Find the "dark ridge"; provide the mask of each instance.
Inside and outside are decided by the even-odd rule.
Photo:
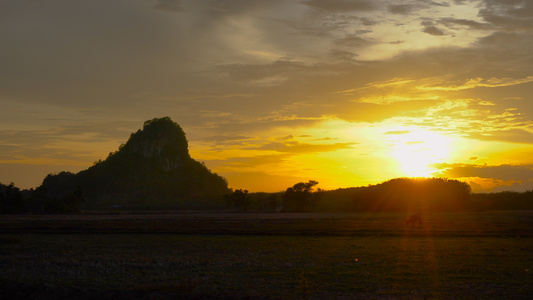
[[[226,179],[210,171],[205,165],[191,158],[188,149],[188,143],[182,128],[168,117],[151,119],[145,122],[143,128],[132,134],[127,142],[119,147],[117,151],[113,152],[104,160],[100,160],[91,167],[76,174],[65,172],[48,175],[36,192],[37,198],[46,199],[61,199],[77,192],[79,196],[83,195],[83,201],[80,208],[89,209],[192,209],[223,207],[222,196],[229,192]]]

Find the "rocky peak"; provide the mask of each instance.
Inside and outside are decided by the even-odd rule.
[[[185,160],[190,159],[188,148],[188,144],[184,132],[180,126],[168,117],[156,118],[145,122],[142,130],[139,130],[131,135],[130,138],[123,148],[124,151],[130,152],[141,155],[146,158],[158,161],[161,167],[166,171],[172,170],[181,166]]]

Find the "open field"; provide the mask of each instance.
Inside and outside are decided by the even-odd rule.
[[[301,298],[321,299],[378,298],[446,298],[531,299],[533,290],[533,212],[426,213],[422,226],[405,227],[405,214],[394,213],[318,214],[231,214],[209,213],[84,215],[68,216],[1,216],[0,224],[0,298],[25,297],[40,294],[46,297],[111,298],[242,298],[286,299]]]

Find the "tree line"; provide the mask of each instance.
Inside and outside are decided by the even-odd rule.
[[[283,193],[257,193],[251,194],[246,190],[238,189],[224,196],[227,206],[242,211],[255,210],[253,211],[300,212],[316,211],[316,203],[320,200],[323,190],[319,188],[315,190],[315,186],[318,185],[318,181],[311,180],[307,182],[300,182],[290,187]]]
[[[471,209],[470,197],[471,190],[469,185],[460,181],[441,178],[397,178],[379,184],[359,187],[326,191],[316,187],[319,182],[312,180],[305,182],[300,182],[280,193],[258,193],[250,194],[245,190],[237,190],[225,197],[228,205],[238,210],[271,211],[298,212],[321,211],[350,211],[354,212],[361,211],[458,211]]]
[[[80,205],[84,202],[83,191],[79,186],[71,193],[66,194],[60,197],[53,197],[48,195],[45,188],[41,187],[35,189],[25,190],[21,190],[12,183],[8,185],[0,183],[0,214],[17,214],[24,213],[47,214],[80,213]]]
[[[316,181],[302,182],[296,184],[283,192],[275,193],[246,193],[239,203],[246,203],[234,206],[230,200],[225,202],[235,210],[278,212],[304,211],[329,212],[405,211],[465,211],[488,210],[533,210],[533,191],[519,192],[472,193],[469,184],[457,180],[442,178],[396,178],[378,184],[359,187],[343,188],[325,191],[320,189],[312,190],[318,184]],[[232,199],[232,194],[226,196],[226,199]]]
[[[244,189],[237,189],[226,194],[217,202],[212,205],[203,205],[201,209],[220,209],[220,203],[224,203],[229,210],[238,211],[261,212],[348,212],[371,211],[451,211],[474,210],[533,210],[533,191],[520,192],[472,193],[468,184],[455,180],[440,178],[397,178],[378,184],[361,187],[345,188],[327,191],[317,188],[319,182],[312,180],[297,183],[282,192],[274,193],[251,193]],[[67,194],[60,196],[52,196],[45,186],[29,190],[21,190],[12,183],[8,185],[0,183],[0,214],[35,213],[79,213],[85,200],[83,189],[79,186]],[[74,176],[66,171],[59,174],[49,175],[48,180],[57,180]],[[156,209],[166,209],[166,207],[152,206]]]

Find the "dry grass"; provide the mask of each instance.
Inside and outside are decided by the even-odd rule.
[[[401,214],[353,214],[349,215],[289,214],[238,214],[134,215],[118,216],[2,217],[0,224],[4,233],[0,235],[0,279],[5,282],[19,282],[101,291],[134,291],[146,294],[157,292],[190,297],[235,297],[301,299],[347,298],[529,298],[533,293],[533,251],[533,214],[528,212],[498,212],[427,215],[421,227],[405,227],[403,223],[405,216]]]
[[[533,237],[533,213],[528,211],[515,211],[513,212],[473,212],[451,213],[424,213],[422,227],[414,226],[406,229],[404,222],[407,215],[403,213],[353,213],[349,214],[331,213],[327,214],[313,213],[293,214],[289,213],[281,214],[268,213],[254,214],[193,213],[90,215],[62,215],[54,216],[38,215],[0,216],[0,233],[149,233],[250,235],[299,235],[322,236],[403,236],[407,235],[418,236],[460,236]]]

